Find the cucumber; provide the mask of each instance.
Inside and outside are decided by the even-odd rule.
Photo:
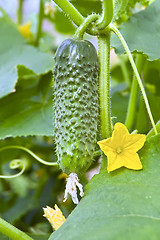
[[[97,138],[96,140],[99,111],[98,90],[98,84],[99,66],[97,53],[95,48],[89,41],[81,40],[68,39],[63,41],[57,50],[55,56],[54,79],[55,80],[54,87],[55,117],[55,135],[56,151],[58,159],[58,162],[62,171],[68,174],[72,173],[81,174],[85,172],[92,163],[93,156],[95,149]]]

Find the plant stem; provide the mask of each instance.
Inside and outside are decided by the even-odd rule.
[[[108,26],[111,21],[113,17],[113,0],[103,0],[103,10],[101,18],[98,20],[96,26],[97,24],[98,29],[103,29]]]
[[[19,3],[17,11],[17,23],[19,26],[22,22],[22,18],[23,6],[23,0],[19,0]]]
[[[124,79],[126,83],[127,87],[131,88],[130,87],[131,83],[128,71],[126,64],[123,57],[121,56],[119,56],[121,71],[122,69],[122,73],[124,77]]]
[[[101,129],[101,138],[103,139],[107,138],[111,136],[111,119],[110,92],[110,32],[109,32],[105,35],[101,35],[98,37],[99,47],[98,53],[99,55],[100,67],[99,86],[99,91],[100,109]],[[106,169],[107,166],[106,157],[102,152],[102,160],[101,169]]]
[[[82,24],[84,20],[84,18],[78,11],[69,1],[65,0],[54,0],[54,1],[62,10],[67,16],[69,18],[78,26]]]
[[[126,127],[130,130],[132,127],[134,122],[136,109],[138,96],[139,88],[136,76],[134,74],[132,83],[130,97],[128,107],[126,119],[125,123]],[[145,59],[143,55],[142,54],[138,54],[136,58],[136,66],[139,73],[140,74],[141,74],[143,67]]]
[[[110,25],[110,29],[117,35],[121,42],[127,54],[129,59],[134,72],[136,77],[142,93],[145,103],[149,117],[155,133],[156,135],[158,134],[155,124],[151,111],[148,100],[146,95],[145,90],[140,77],[135,64],[131,53],[126,42],[121,34],[117,28],[112,25],[111,27]]]
[[[62,10],[67,16],[70,20],[71,20],[78,26],[79,26],[83,23],[85,19],[79,12],[69,1],[65,0],[53,0]],[[108,27],[104,28],[105,29],[99,30],[96,25],[96,23],[92,28],[88,29],[87,28],[87,33],[93,35],[105,34],[108,29]],[[108,0],[110,1],[112,0]]]
[[[36,35],[35,42],[35,46],[38,46],[39,45],[39,41],[41,36],[42,29],[42,25],[44,13],[44,9],[43,0],[40,0],[39,13],[38,18],[38,22]]]
[[[0,219],[0,232],[7,236],[13,240],[34,240],[26,234],[15,227],[7,222],[1,218]]]
[[[86,17],[84,21],[77,30],[74,36],[74,39],[82,39],[85,32],[90,24],[94,21],[100,16],[96,14],[91,14],[93,15],[89,15],[87,18]]]
[[[99,52],[98,50],[99,55],[100,67],[99,87],[100,108],[101,128],[101,135],[102,139],[107,138],[111,136],[111,126],[110,99],[110,32],[107,32],[109,33],[105,35],[101,35],[98,37],[99,43]]]

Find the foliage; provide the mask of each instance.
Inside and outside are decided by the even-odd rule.
[[[159,189],[155,188],[159,183],[160,179],[159,178],[159,159],[160,149],[156,147],[160,140],[160,135],[148,139],[145,146],[139,153],[142,158],[142,162],[144,166],[144,170],[139,172],[128,170],[123,168],[111,173],[107,173],[107,170],[103,170],[99,174],[94,176],[90,183],[85,187],[85,195],[78,206],[71,214],[61,228],[51,235],[50,240],[57,240],[65,238],[67,240],[76,239],[78,240],[83,239],[87,240],[94,239],[115,239],[119,238],[124,240],[129,239],[147,239],[149,235],[154,239],[158,239],[160,233],[159,224],[160,218],[158,210],[160,206],[160,194]]]
[[[160,8],[160,4],[159,0],[157,0],[144,10],[141,11],[131,17],[128,21],[124,23],[120,26],[120,30],[124,37],[132,53],[133,52],[142,52],[146,55],[147,55],[148,60],[152,61],[155,60],[159,59],[160,54],[158,46],[160,45],[159,31],[156,30],[159,29],[160,25],[160,13],[159,15]],[[112,39],[112,45],[116,50],[117,54],[121,54],[125,51],[115,34]]]
[[[160,232],[159,227],[159,205],[160,201],[159,196],[159,158],[160,150],[159,145],[160,135],[155,136],[148,115],[145,104],[138,86],[134,100],[135,104],[134,119],[130,132],[135,130],[146,135],[151,129],[151,134],[147,139],[145,145],[138,153],[144,169],[138,172],[121,168],[111,173],[107,173],[106,158],[103,156],[100,172],[88,183],[88,175],[98,172],[100,152],[96,151],[94,161],[87,174],[83,175],[80,180],[85,187],[85,194],[76,209],[70,198],[64,204],[63,200],[65,187],[65,176],[58,167],[45,166],[37,162],[33,157],[19,149],[8,149],[1,151],[1,148],[12,145],[23,146],[31,150],[39,157],[49,162],[56,162],[57,158],[55,149],[54,132],[53,72],[55,51],[62,40],[72,37],[77,28],[73,21],[57,6],[53,6],[52,13],[44,13],[40,14],[34,13],[31,18],[25,15],[28,11],[23,1],[19,0],[18,3],[23,2],[23,8],[18,8],[18,14],[22,15],[22,21],[18,22],[7,14],[4,9],[0,8],[0,121],[0,174],[9,176],[16,173],[21,169],[11,170],[8,163],[15,158],[26,162],[26,168],[25,173],[17,178],[0,180],[0,216],[4,219],[36,240],[81,239],[123,239],[147,239],[151,237],[158,240]],[[156,0],[151,4],[146,0],[114,0],[114,15],[113,22],[117,24],[135,60],[139,55],[143,56],[144,63],[139,73],[143,81],[153,117],[156,123],[160,120],[160,53],[159,49],[160,43],[159,37],[160,19],[160,1]],[[107,78],[111,78],[111,114],[113,126],[118,122],[125,123],[128,104],[133,88],[134,75],[127,56],[114,56],[111,51],[111,69],[107,73]],[[55,232],[43,216],[43,207],[49,206],[53,207],[56,203],[67,219],[63,225]],[[101,14],[104,1],[94,0],[67,0],[85,17],[92,13]],[[124,54],[124,49],[116,35],[112,34],[111,45],[115,50],[117,55]],[[31,24],[31,39],[26,39],[19,31],[20,24],[25,24],[29,20]],[[98,136],[96,141],[101,140],[101,124],[99,120]],[[10,240],[10,238],[0,233],[0,240]],[[85,37],[97,45],[96,40],[87,35]],[[36,1],[43,3],[43,8],[48,1]],[[160,124],[158,123],[157,128],[159,132]],[[100,150],[97,144],[96,150]]]

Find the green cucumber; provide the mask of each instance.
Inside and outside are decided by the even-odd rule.
[[[54,103],[55,101],[55,135],[56,151],[60,167],[65,173],[69,174],[73,172],[79,174],[84,173],[92,163],[93,156],[95,149],[97,138],[96,140],[99,111],[98,92],[98,84],[99,66],[97,53],[95,47],[89,41],[81,40],[68,39],[63,41],[57,50],[55,56],[54,78],[55,82],[54,86],[55,90]]]

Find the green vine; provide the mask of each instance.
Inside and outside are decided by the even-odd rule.
[[[104,35],[100,35],[98,38],[99,44],[99,48],[98,52],[100,64],[99,84],[99,91],[100,105],[100,109],[101,129],[101,135],[102,139],[107,138],[111,136],[111,115],[110,111],[111,107],[110,100],[110,32],[107,33],[109,34]]]
[[[99,84],[99,92],[100,110],[101,130],[101,138],[104,139],[111,137],[111,132],[112,134],[111,127],[111,114],[110,85],[110,32],[108,31],[109,32],[105,35],[100,35],[98,38],[99,48],[98,52],[100,64]],[[101,168],[105,170],[107,166],[106,157],[102,152],[102,161]]]
[[[54,0],[54,1],[62,10],[67,16],[70,19],[78,26],[82,24],[84,20],[84,18],[78,11],[69,1],[65,0]]]
[[[99,19],[99,15],[95,14],[91,14],[93,15],[89,15],[87,18],[86,17],[84,21],[77,30],[74,36],[75,39],[82,39],[84,34],[91,23],[97,19],[98,17]]]
[[[0,232],[5,235],[9,237],[10,239],[15,240],[34,240],[26,234],[15,227],[7,222],[1,218],[0,219]]]
[[[65,0],[54,0],[55,3],[59,6],[69,19],[73,21],[73,23],[79,26],[85,21],[85,19],[79,12],[69,1]],[[92,35],[96,36],[100,34],[105,34],[106,32],[107,27],[101,30],[102,29],[98,29],[96,22],[91,28],[87,29],[87,33],[91,34]],[[102,18],[103,20],[104,25],[106,25],[106,18]],[[106,13],[106,0],[105,0],[104,12]],[[102,22],[101,20],[100,24],[100,26]],[[100,15],[97,16],[101,17]],[[109,0],[110,2],[112,1],[110,0]],[[111,18],[111,17],[112,16],[108,17]],[[95,15],[97,14],[92,14]]]
[[[98,29],[103,29],[107,27],[112,20],[113,16],[113,0],[103,0],[103,10],[101,18],[100,17],[96,24]]]

